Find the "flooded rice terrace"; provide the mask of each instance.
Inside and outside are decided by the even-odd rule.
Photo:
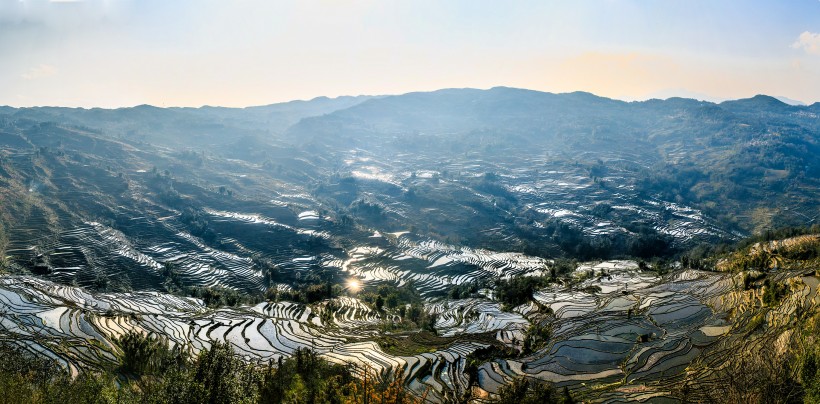
[[[732,285],[721,275],[688,271],[664,281],[653,272],[641,271],[635,261],[582,262],[568,277],[576,282],[555,283],[534,293],[534,301],[510,309],[493,299],[493,290],[484,290],[475,297],[451,299],[445,295],[449,287],[484,280],[549,274],[552,261],[519,253],[470,248],[437,241],[406,232],[373,234],[348,247],[324,247],[324,251],[309,253],[291,240],[337,237],[318,213],[300,214],[287,225],[260,214],[207,210],[217,231],[233,235],[214,249],[174,225],[173,211],[154,219],[140,218],[124,232],[151,225],[143,237],[126,237],[123,232],[93,221],[61,233],[56,239],[27,249],[12,249],[11,254],[46,254],[52,271],[43,280],[28,276],[5,276],[0,284],[0,320],[2,339],[59,360],[73,370],[116,362],[114,339],[131,330],[159,335],[194,352],[209,347],[211,340],[227,341],[244,359],[263,364],[303,347],[312,348],[331,361],[365,365],[381,372],[401,368],[414,391],[430,393],[430,398],[443,399],[445,392],[462,392],[471,387],[471,376],[465,369],[468,354],[491,345],[486,338],[520,351],[529,325],[549,318],[552,338],[546,348],[515,359],[497,359],[479,366],[473,383],[490,394],[516,376],[526,375],[576,389],[589,382],[650,381],[680,373],[699,352],[722,334],[718,331],[726,323],[705,303]],[[173,263],[181,278],[190,284],[241,289],[261,289],[262,275],[254,263],[261,259],[273,260],[282,272],[299,273],[328,269],[358,280],[363,287],[388,282],[413,285],[424,299],[424,311],[435,314],[435,330],[441,338],[461,337],[441,349],[407,356],[386,353],[376,341],[385,324],[401,320],[396,315],[377,310],[352,295],[312,304],[282,302],[213,309],[206,306],[202,300],[159,292],[91,293],[78,286],[65,286],[74,279],[82,280],[91,267],[117,268],[112,276],[127,276],[135,290],[157,284],[167,263]],[[264,257],[243,255],[249,251],[265,251]]]
[[[489,161],[467,154],[443,160],[441,153],[394,154],[376,147],[332,153],[322,159],[296,157],[299,172],[288,172],[238,159],[211,158],[205,168],[177,165],[177,175],[148,169],[140,159],[123,159],[130,169],[128,176],[84,172],[91,168],[68,159],[61,168],[63,175],[30,192],[42,197],[54,197],[61,203],[36,205],[10,233],[8,253],[11,264],[37,274],[0,277],[0,339],[55,359],[73,371],[116,363],[115,339],[131,330],[153,334],[196,353],[216,341],[226,341],[247,361],[266,364],[306,346],[333,362],[358,364],[382,373],[401,368],[411,389],[437,402],[473,389],[493,393],[514,378],[522,375],[577,389],[620,381],[646,383],[681,374],[688,363],[723,333],[724,314],[713,312],[709,302],[731,286],[723,275],[688,270],[664,277],[629,260],[583,260],[555,279],[556,258],[576,245],[557,231],[605,245],[636,234],[635,223],[677,246],[733,236],[695,209],[638,193],[633,187],[640,162],[601,154],[594,157],[609,165],[607,172],[591,175],[587,167],[566,163],[566,157],[523,155]],[[429,323],[426,334],[402,328],[405,303],[384,310],[359,295],[384,285],[413,290]],[[553,278],[553,282],[534,291],[528,303],[510,306],[497,299],[493,283],[524,277]],[[228,290],[254,296],[257,301],[216,307],[185,291]],[[333,296],[300,303],[294,296],[319,279]],[[467,366],[469,355],[489,347],[509,352],[474,369]],[[549,337],[533,351],[525,347],[529,332],[535,325],[548,329]],[[617,394],[629,400],[668,394],[662,389]],[[228,171],[232,192],[221,185]],[[157,155],[169,158],[174,153],[156,148]]]

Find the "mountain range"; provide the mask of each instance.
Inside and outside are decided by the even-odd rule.
[[[225,341],[248,361],[261,364],[308,347],[330,362],[368,363],[384,375],[400,368],[409,390],[435,400],[495,398],[518,377],[547,381],[593,401],[713,398],[711,384],[727,378],[709,367],[732,352],[749,352],[745,341],[770,341],[808,321],[816,307],[815,238],[804,235],[820,215],[820,103],[793,106],[767,95],[716,103],[680,98],[626,102],[582,92],[560,94],[496,86],[489,90],[453,89],[397,95],[324,98],[245,108],[161,108],[145,105],[118,109],[42,107],[0,109],[0,341],[51,357],[74,371],[114,365],[124,352],[117,339],[127,330],[156,334],[194,353],[206,351],[211,340]],[[773,234],[804,237],[776,244]],[[757,236],[756,248],[736,242]]]

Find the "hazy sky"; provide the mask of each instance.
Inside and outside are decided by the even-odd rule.
[[[423,0],[401,1],[197,1],[145,0],[56,1],[0,0],[0,105],[127,106],[146,103],[161,106],[248,106],[326,95],[390,94],[455,87],[487,88],[501,85],[555,92],[582,90],[613,98],[634,99],[680,95],[714,99],[747,97],[761,93],[811,102],[820,101],[820,0],[723,1],[717,0],[649,1],[466,1]]]

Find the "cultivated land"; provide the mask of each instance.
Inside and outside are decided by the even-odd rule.
[[[2,274],[0,278],[0,341],[57,361],[74,374],[115,367],[123,355],[118,340],[131,331],[156,335],[194,355],[224,341],[246,362],[264,365],[306,347],[333,363],[352,363],[388,375],[399,369],[410,392],[433,401],[492,399],[516,378],[548,381],[582,399],[599,402],[646,400],[724,400],[738,393],[727,380],[742,380],[733,358],[746,357],[755,366],[759,352],[790,353],[796,363],[810,356],[814,337],[800,332],[813,322],[817,303],[816,236],[803,236],[732,249],[721,246],[778,226],[812,224],[818,213],[818,106],[791,107],[765,96],[717,104],[680,99],[626,103],[579,93],[558,95],[498,87],[490,90],[453,90],[397,96],[324,99],[251,108],[163,109],[145,106],[126,109],[0,108],[0,175]],[[813,384],[796,370],[789,380],[806,391]]]

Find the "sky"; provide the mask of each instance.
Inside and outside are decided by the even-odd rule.
[[[692,0],[486,1],[478,0],[348,1],[340,0],[258,1],[90,0],[86,1],[0,0],[0,105],[23,106],[119,107],[146,104],[161,106],[252,106],[321,96],[397,94],[446,88],[510,86],[552,92],[588,91],[601,96],[629,100],[681,96],[711,100],[746,98],[761,93],[811,103],[820,101],[820,0]]]

